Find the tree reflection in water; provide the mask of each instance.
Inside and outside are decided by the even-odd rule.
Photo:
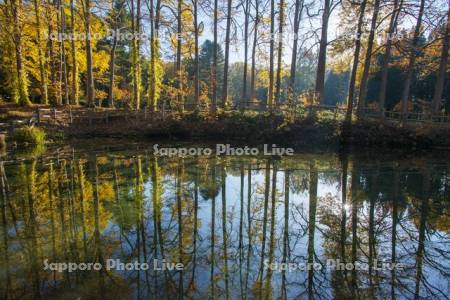
[[[158,299],[162,298],[263,299],[278,298],[285,299],[420,298],[447,299],[450,275],[450,167],[447,160],[398,160],[372,157],[370,161],[342,154],[307,154],[281,158],[269,157],[199,157],[177,158],[154,157],[145,151],[75,152],[66,149],[56,155],[50,150],[39,156],[3,158],[0,167],[1,248],[0,295],[1,299],[70,297],[115,299],[120,298]],[[63,272],[44,270],[44,262],[47,258],[49,262],[98,262],[105,267],[101,270]],[[109,258],[126,262],[150,263],[149,270],[106,270],[106,262]],[[184,270],[153,270],[153,260],[184,263]],[[367,266],[367,268],[335,270],[327,266],[328,259]],[[316,266],[306,270],[276,269],[266,268],[271,263],[278,267],[288,264],[302,266],[308,264]],[[381,263],[401,263],[404,269],[379,268]]]

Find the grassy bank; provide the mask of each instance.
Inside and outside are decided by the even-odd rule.
[[[422,148],[435,147],[439,148],[450,147],[450,130],[446,128],[439,128],[427,126],[414,127],[402,126],[374,121],[354,121],[350,127],[345,125],[343,121],[329,118],[307,118],[291,121],[287,121],[282,115],[230,113],[232,114],[221,114],[215,119],[187,114],[184,118],[173,118],[148,122],[117,118],[107,124],[74,124],[65,130],[65,136],[70,137],[135,137],[151,139],[198,140],[254,144],[267,143],[308,148],[335,148],[346,144],[354,146],[385,147],[401,147]]]
[[[297,119],[289,121],[281,114],[274,115],[251,112],[240,113],[238,112],[220,113],[216,118],[188,113],[182,116],[172,115],[163,119],[160,113],[145,120],[120,114],[109,118],[109,122],[105,122],[100,119],[92,122],[85,120],[78,121],[66,126],[51,124],[41,126],[50,141],[57,141],[66,138],[87,138],[96,137],[119,138],[134,138],[154,140],[168,140],[242,143],[249,144],[274,143],[279,145],[292,146],[307,149],[317,149],[321,150],[334,149],[347,145],[358,147],[401,148],[450,148],[450,128],[426,123],[404,126],[377,121],[359,120],[352,122],[351,126],[345,126],[342,115],[335,115],[325,111],[317,113],[313,118],[308,118],[306,113],[299,114]],[[0,120],[7,123],[21,120],[26,123],[31,117],[34,108],[21,108],[15,105],[0,105]],[[15,133],[17,142],[35,143],[35,137],[39,140],[41,135],[31,134],[30,130],[23,130]]]

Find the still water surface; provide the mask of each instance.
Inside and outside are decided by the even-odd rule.
[[[289,157],[255,157],[209,156],[181,158],[154,157],[150,146],[129,144],[113,148],[70,146],[24,153],[4,153],[0,168],[1,201],[0,232],[0,298],[5,299],[45,298],[50,299],[173,299],[177,298],[212,299],[385,299],[448,299],[450,291],[450,161],[446,158],[394,158],[376,154],[367,159],[345,154],[299,154]],[[70,262],[102,266],[101,270],[56,271],[56,262],[61,267]],[[173,263],[179,263],[183,270],[175,270]],[[147,263],[148,270],[136,270],[136,265],[145,268]]]

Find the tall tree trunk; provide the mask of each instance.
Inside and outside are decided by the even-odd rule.
[[[131,29],[134,36],[132,40],[132,63],[133,85],[133,103],[136,110],[140,110],[140,55],[139,38],[138,38],[140,27],[139,25],[140,21],[140,0],[137,0],[136,6],[134,0],[131,0],[131,12],[130,16],[131,20]]]
[[[278,53],[277,68],[276,83],[275,102],[275,106],[276,106],[280,105],[281,91],[281,80],[282,58],[283,36],[284,14],[284,0],[280,0],[279,7],[279,26],[278,39],[279,37],[278,44]]]
[[[200,96],[199,75],[199,42],[198,37],[199,39],[198,18],[198,0],[193,0],[193,7],[194,35],[194,39],[195,71],[195,79],[194,83],[195,97],[194,95],[195,101],[195,111],[197,112],[199,111],[200,99],[199,101]]]
[[[272,0],[270,2],[270,14],[271,18],[270,27],[270,42],[269,65],[269,76],[268,99],[268,109],[272,114],[273,110],[274,86],[274,51],[275,51],[274,47],[275,23],[275,2],[276,1]]]
[[[418,49],[419,38],[424,10],[425,4],[425,0],[421,0],[420,5],[419,12],[411,46],[409,50],[409,58],[406,77],[405,82],[403,89],[401,101],[402,107],[402,120],[406,120],[408,109],[408,102],[410,94],[410,88],[413,78],[414,69],[416,57]]]
[[[12,13],[13,21],[13,37],[15,49],[15,54],[17,78],[17,85],[18,95],[16,95],[16,100],[18,104],[25,106],[32,104],[29,99],[28,88],[28,84],[27,73],[24,64],[24,59],[22,49],[22,31],[23,27],[21,17],[22,19],[22,0],[11,0],[10,3]]]
[[[69,103],[68,75],[67,70],[67,62],[65,44],[65,40],[63,36],[60,42],[60,86],[61,100],[60,104],[68,105]],[[64,11],[65,4],[64,0],[60,0],[59,3],[60,28],[60,32],[64,36],[66,32],[66,22],[65,9]],[[64,94],[64,99],[63,97]]]
[[[185,112],[184,111],[184,106],[182,92],[183,87],[182,82],[181,54],[182,54],[181,48],[182,46],[181,40],[182,26],[182,0],[178,0],[177,23],[177,42],[176,65],[176,70],[178,78],[177,89],[177,101],[180,108],[179,107],[181,113]]]
[[[78,75],[77,52],[75,43],[75,39],[71,39],[71,50],[72,70],[71,68],[72,73],[71,80],[72,78],[71,86],[72,84],[71,93],[71,104],[74,105],[78,105],[79,103],[79,88]],[[74,0],[71,0],[70,5],[70,10],[71,16],[70,14],[71,22],[71,35],[74,36],[75,30],[75,6],[76,4]]]
[[[218,56],[217,52],[218,52],[217,46],[218,40],[218,0],[214,0],[214,11],[213,38],[214,42],[213,49],[213,63],[211,71],[212,87],[211,85],[212,91],[212,99],[211,112],[214,116],[215,115],[217,111],[217,74]]]
[[[137,85],[137,92],[138,92],[136,100],[136,110],[139,110],[141,107],[141,84],[142,86],[141,77],[141,57],[140,53],[141,45],[140,32],[141,34],[141,0],[137,0],[136,5],[136,31],[138,38],[136,38],[136,71],[137,75],[136,79]]]
[[[132,105],[133,105],[135,109],[140,104],[137,104],[138,96],[137,72],[137,70],[136,65],[137,67],[136,42],[135,36],[136,31],[136,27],[135,22],[136,24],[135,13],[135,0],[130,0],[130,13],[131,25],[131,29],[133,36],[131,40],[132,45],[131,46],[131,51],[132,67],[132,84],[133,88],[132,97],[133,101]]]
[[[439,113],[443,90],[445,81],[448,58],[448,54],[450,45],[450,5],[447,16],[446,28],[443,41],[442,50],[437,77],[432,104],[432,110],[435,115]]]
[[[380,90],[378,99],[380,112],[382,118],[384,118],[384,114],[386,94],[387,87],[388,71],[390,57],[391,55],[393,34],[396,30],[398,19],[401,9],[403,5],[403,0],[398,0],[394,0],[394,4],[393,11],[391,15],[390,23],[388,28],[387,35],[388,37],[384,54],[383,59],[381,78]]]
[[[259,18],[259,0],[255,0],[255,11],[254,32],[252,50],[252,58],[251,73],[250,94],[250,99],[252,102],[255,97],[255,93],[256,71],[256,51],[258,35],[258,27],[260,19]]]
[[[148,105],[152,111],[157,111],[158,107],[157,103],[158,99],[157,98],[158,96],[156,90],[159,89],[159,82],[157,82],[156,72],[159,72],[157,66],[159,54],[159,29],[160,9],[161,1],[159,0],[156,1],[156,10],[153,5],[154,1],[150,0],[150,14],[151,22],[150,26],[151,31],[150,46],[151,55],[150,66],[150,82],[149,86],[150,90],[149,95],[149,101]]]
[[[115,58],[117,43],[117,31],[115,31],[113,38],[113,42],[112,47],[110,52],[110,56],[109,77],[109,86],[108,103],[108,107],[112,108],[115,106],[114,103],[114,86],[115,66]]]
[[[315,90],[316,96],[321,104],[325,103],[324,102],[323,96],[324,90],[324,86],[326,66],[326,54],[328,42],[327,38],[328,32],[328,23],[331,10],[331,0],[324,0],[324,9],[322,17],[321,39],[320,40],[319,53],[315,84]]]
[[[92,54],[91,37],[91,14],[90,12],[91,0],[84,0],[85,2],[84,21],[86,37],[86,63],[87,67],[86,86],[87,106],[91,107],[95,106],[94,99],[94,89],[93,66]]]
[[[121,10],[119,10],[118,15],[114,15],[113,18],[114,18],[113,22],[113,38],[112,45],[110,53],[109,73],[109,77],[108,100],[108,107],[113,108],[114,106],[114,87],[115,65],[115,61],[116,51],[118,40],[117,36],[118,34],[118,19],[120,18]],[[116,9],[115,6],[115,1],[112,1],[111,6],[111,12],[112,12]]]
[[[346,118],[347,121],[351,121],[353,109],[353,106],[355,90],[357,72],[359,60],[359,56],[361,47],[361,42],[362,28],[364,19],[364,15],[367,2],[367,0],[363,0],[360,5],[360,9],[358,22],[357,29],[357,34],[355,44],[355,49],[354,53],[352,70],[351,75],[348,93],[347,111]]]
[[[48,104],[48,97],[47,76],[46,68],[45,64],[44,51],[42,47],[41,34],[41,20],[40,11],[39,7],[38,0],[34,0],[34,8],[36,19],[36,29],[37,45],[38,51],[39,67],[40,81],[41,103],[44,104]]]
[[[223,81],[222,94],[222,108],[225,109],[228,98],[228,74],[229,56],[229,52],[231,28],[231,18],[232,0],[227,0],[227,18],[226,27],[225,48],[225,52],[224,73]]]
[[[366,104],[367,86],[372,55],[374,40],[374,38],[378,16],[380,4],[380,0],[375,0],[373,9],[373,13],[371,22],[371,26],[369,35],[368,40],[364,66],[360,87],[358,103],[358,115],[361,116],[363,115]]]
[[[155,31],[154,8],[154,0],[149,0],[149,7],[150,29],[150,63],[149,67],[150,75],[148,87],[148,100],[147,105],[152,111],[156,111],[155,95],[156,95],[154,89],[156,76],[155,75],[155,36],[154,29]]]
[[[242,94],[240,102],[240,110],[244,110],[245,107],[248,99],[247,98],[247,76],[248,70],[247,72],[248,66],[248,34],[250,6],[250,0],[245,0],[245,4],[244,11],[245,15],[244,28],[244,64],[243,79],[243,83]]]
[[[296,69],[297,59],[298,45],[298,41],[299,27],[303,9],[303,0],[296,0],[295,3],[294,22],[293,26],[294,36],[292,52],[291,60],[290,75],[288,91],[288,104],[290,108],[293,104],[295,93],[295,89]]]
[[[54,91],[57,93],[56,104],[59,106],[63,104],[63,77],[64,51],[63,52],[64,46],[64,39],[63,35],[64,35],[63,29],[61,25],[62,23],[61,18],[62,20],[62,13],[61,2],[60,0],[56,0],[56,26],[58,33],[61,37],[58,40],[59,47],[59,51],[58,55],[59,55],[57,63],[58,64],[58,68],[57,72],[58,76],[57,91]]]
[[[45,7],[46,17],[47,24],[48,36],[46,47],[46,67],[49,71],[49,75],[50,83],[48,90],[49,96],[49,101],[53,104],[57,103],[57,98],[55,93],[56,91],[56,63],[53,38],[51,36],[53,33],[53,10],[52,8],[54,4],[51,0],[47,0]]]

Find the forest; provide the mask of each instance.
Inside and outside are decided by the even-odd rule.
[[[450,291],[450,72],[448,61],[450,42],[450,0],[0,0],[0,299],[448,299]],[[103,269],[112,260],[135,266],[145,263],[149,268]],[[76,264],[76,270],[51,268],[47,265]],[[344,263],[345,268],[334,268],[329,261]],[[220,147],[253,151],[217,151]],[[99,265],[98,269],[82,269],[81,265]],[[180,265],[180,269],[154,267],[159,266]],[[306,269],[280,267],[296,265]]]
[[[0,0],[0,96],[2,101],[27,106],[34,104],[139,109],[208,112],[214,114],[223,110],[296,111],[311,106],[337,106],[346,110],[347,115],[363,116],[365,112],[397,111],[403,116],[413,112],[446,116],[450,108],[450,93],[448,61],[449,41],[449,7],[445,0],[428,1],[424,0],[278,0],[213,0],[65,0]]]

